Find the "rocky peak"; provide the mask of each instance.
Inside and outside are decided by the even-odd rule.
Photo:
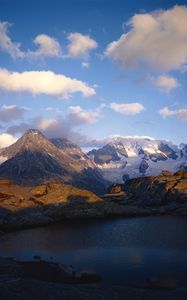
[[[92,156],[93,154],[94,158],[94,162],[100,164],[109,163],[111,161],[118,161],[120,160],[120,156],[119,158],[116,148],[113,143],[108,143],[110,144],[107,144],[101,148],[95,151],[91,151],[87,153],[89,154],[87,155]]]
[[[187,144],[181,144],[180,147],[180,151],[181,157],[187,159]]]
[[[1,156],[6,156],[4,157],[10,158],[21,152],[28,151],[34,152],[35,151],[41,151],[51,153],[57,148],[40,132],[41,131],[34,129],[30,129],[26,131],[24,135],[13,144],[8,147],[7,147],[1,152]]]
[[[92,156],[95,163],[102,164],[110,163],[111,161],[115,162],[120,161],[120,156],[128,157],[128,154],[122,142],[114,141],[116,142],[111,142],[105,145],[101,148],[97,150],[95,149],[91,150],[93,151],[88,152],[88,156]]]
[[[29,129],[25,132],[24,136],[29,135],[36,135],[37,134],[42,135],[42,133],[37,129]]]
[[[62,182],[69,183],[75,186],[91,189],[100,193],[105,188],[106,182],[102,177],[99,171],[97,171],[95,164],[86,156],[78,146],[69,147],[73,144],[66,140],[61,141],[61,146],[64,145],[64,148],[59,146],[59,138],[57,147],[39,131],[34,129],[26,130],[26,133],[12,145],[6,148],[1,152],[1,156],[6,158],[4,162],[0,166],[0,178],[6,178],[11,180],[15,183],[26,185],[34,185],[49,181],[50,180],[59,180]]]
[[[162,142],[161,142],[158,147],[158,149],[168,157],[168,158],[176,160],[178,157],[178,155],[176,153],[169,145]]]

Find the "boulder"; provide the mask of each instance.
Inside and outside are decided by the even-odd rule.
[[[161,172],[163,176],[172,176],[173,174],[167,170],[162,170],[162,172]]]
[[[12,184],[13,183],[9,180],[4,179],[0,179],[0,186],[10,187]]]
[[[9,199],[14,196],[13,194],[0,191],[0,200],[4,200]]]
[[[122,189],[120,185],[118,184],[114,184],[110,186],[107,190],[107,194],[115,194],[123,192],[122,191]]]
[[[47,186],[45,185],[42,185],[38,186],[32,190],[31,191],[31,195],[35,197],[41,197],[47,194]]]
[[[161,204],[164,198],[167,191],[166,188],[165,182],[159,182],[157,178],[158,177],[149,176],[151,177],[145,177],[133,179],[128,180],[125,184],[125,191],[133,194],[135,199],[140,203],[144,205],[148,205],[152,206],[156,205]]]
[[[180,170],[176,172],[175,171],[174,176],[178,176],[182,178],[187,178],[187,171],[183,170]]]
[[[129,180],[125,182],[124,188],[127,193],[132,193],[134,200],[136,200],[139,205],[151,206],[155,206],[176,203],[187,203],[187,179],[185,175],[184,171],[177,172],[173,175],[168,176],[166,172],[167,176],[154,176],[138,178]]]
[[[177,181],[173,189],[170,190],[167,196],[167,199],[171,201],[176,201],[180,203],[187,203],[187,178],[182,178],[181,180]]]

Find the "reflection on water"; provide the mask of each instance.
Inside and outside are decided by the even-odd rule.
[[[144,282],[149,278],[173,278],[182,285],[187,286],[187,219],[175,217],[146,217],[144,218],[136,218],[94,221],[86,222],[69,222],[65,224],[55,225],[51,225],[46,227],[24,230],[7,234],[0,239],[0,256],[9,256],[24,260],[24,259],[33,258],[34,255],[39,255],[44,259],[50,260],[51,258],[56,261],[89,271],[95,271],[102,277],[104,282],[112,282],[118,284],[127,284]]]

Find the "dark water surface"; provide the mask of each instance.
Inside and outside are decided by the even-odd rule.
[[[123,285],[140,283],[144,284],[147,280],[157,278],[173,280],[181,286],[187,286],[187,218],[177,217],[156,216],[154,217],[130,218],[81,222],[69,222],[64,224],[52,225],[38,228],[23,230],[6,234],[0,238],[0,256],[9,257],[13,257],[20,260],[32,259],[34,255],[39,255],[43,259],[56,261],[67,265],[71,265],[77,269],[88,271],[95,272],[102,277],[103,282]]]

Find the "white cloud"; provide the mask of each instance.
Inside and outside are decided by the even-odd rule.
[[[97,42],[88,35],[84,35],[80,33],[76,32],[75,33],[71,33],[66,37],[69,41],[68,48],[68,56],[62,54],[62,50],[61,46],[57,40],[57,39],[46,34],[39,34],[34,38],[34,43],[38,48],[34,51],[29,49],[23,52],[20,48],[21,44],[16,42],[12,41],[9,35],[9,29],[11,24],[7,22],[0,22],[0,49],[11,56],[13,59],[20,58],[33,58],[56,57],[70,57],[74,58],[81,57],[87,59],[90,51],[98,47]],[[84,61],[82,64],[83,67],[88,68],[90,63]]]
[[[170,76],[162,75],[155,78],[150,79],[152,80],[153,84],[161,90],[167,92],[169,92],[174,89],[178,87],[179,85],[178,80],[175,78]]]
[[[12,42],[12,41],[8,34],[9,32],[9,28],[11,25],[10,23],[6,22],[0,22],[0,49],[4,52],[9,54],[13,59],[18,58],[24,58],[25,54],[20,49],[20,45],[21,44]]]
[[[83,68],[89,68],[90,66],[89,62],[82,62],[81,65]]]
[[[34,44],[38,46],[38,49],[35,51],[28,51],[27,56],[32,56],[36,58],[43,57],[60,57],[62,56],[62,52],[61,47],[57,40],[45,34],[40,34],[39,36],[38,34],[34,40]]]
[[[130,30],[124,34],[117,40],[109,44],[104,54],[110,58],[121,66],[126,67],[134,67],[138,65],[145,65],[159,71],[168,71],[183,68],[187,63],[187,6],[175,6],[168,10],[162,10],[151,13],[137,14],[133,16],[128,24],[131,26]]]
[[[10,72],[5,69],[0,69],[0,89],[1,89],[13,92],[29,92],[35,95],[42,94],[50,95],[52,96],[56,96],[60,98],[68,98],[72,94],[78,92],[82,93],[85,97],[91,96],[95,94],[94,88],[88,86],[86,83],[79,80],[69,78],[62,74],[56,74],[51,71],[26,71],[21,73],[17,72]]]
[[[15,142],[16,142],[17,138],[13,137],[12,135],[7,133],[2,133],[4,134],[0,134],[0,148],[6,147],[10,145]]]
[[[45,34],[38,34],[34,40],[34,44],[39,47],[38,48],[37,50],[33,51],[29,50],[24,52],[20,49],[21,44],[12,41],[9,35],[9,29],[11,25],[10,23],[6,22],[0,22],[0,46],[1,50],[10,55],[13,59],[18,58],[28,58],[33,57],[37,58],[46,57],[60,57],[62,56],[62,52],[61,47],[57,40],[56,39]]]
[[[2,105],[0,108],[0,122],[7,122],[20,119],[25,112],[29,110],[28,108],[24,107],[19,107],[15,105]]]
[[[114,102],[110,104],[110,108],[117,112],[118,112],[125,115],[135,115],[140,113],[144,110],[145,110],[144,106],[140,103],[118,103]]]
[[[94,49],[98,47],[97,42],[89,37],[88,35],[84,35],[80,33],[70,33],[67,38],[68,38],[69,42],[70,42],[68,46],[68,54],[69,56],[74,58],[79,57],[87,57],[89,53],[89,51]]]
[[[182,120],[187,121],[187,108],[181,109],[171,110],[167,107],[162,108],[164,109],[159,110],[159,114],[164,118],[171,116],[175,116],[179,119]]]

